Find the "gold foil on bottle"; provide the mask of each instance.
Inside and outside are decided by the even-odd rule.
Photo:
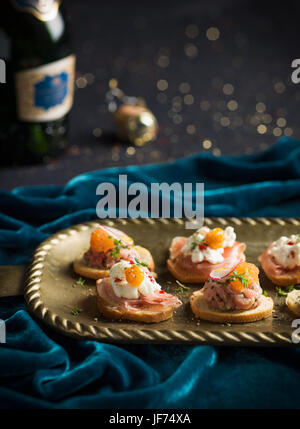
[[[27,5],[15,0],[12,0],[14,7],[18,10],[30,13],[32,14],[41,21],[45,21],[44,22],[53,20],[57,15],[60,6],[61,0],[52,0],[34,1],[32,0],[27,2]]]

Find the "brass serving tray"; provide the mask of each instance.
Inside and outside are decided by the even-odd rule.
[[[278,296],[273,285],[262,272],[260,276],[262,288],[274,299],[275,309],[272,317],[262,321],[244,324],[217,324],[194,318],[189,305],[189,295],[200,286],[191,285],[190,290],[178,294],[184,305],[176,310],[172,319],[154,324],[149,324],[121,321],[110,321],[101,317],[97,310],[95,295],[95,282],[87,279],[84,285],[75,284],[78,277],[72,270],[72,262],[76,256],[89,247],[89,239],[91,231],[98,226],[98,222],[87,222],[58,232],[43,242],[37,249],[34,254],[25,289],[25,300],[30,311],[49,326],[66,335],[77,338],[119,343],[197,343],[201,344],[271,346],[291,345],[292,320],[296,318],[285,305],[285,298]],[[184,219],[117,219],[103,221],[103,223],[120,229],[132,236],[137,244],[141,244],[152,252],[156,265],[159,284],[168,292],[173,293],[178,286],[166,267],[169,245],[172,238],[178,235],[189,235],[193,232],[184,228]],[[300,219],[258,218],[206,218],[204,223],[211,227],[233,225],[239,241],[247,243],[246,255],[249,262],[258,263],[257,258],[269,243],[281,236],[300,231]],[[83,310],[76,316],[71,314],[75,307]]]

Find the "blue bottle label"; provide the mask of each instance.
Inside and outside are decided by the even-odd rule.
[[[75,64],[75,55],[70,55],[64,59],[32,69],[19,72],[16,75],[17,110],[19,119],[23,121],[42,122],[56,120],[62,117],[71,109],[73,102]]]
[[[31,13],[40,20],[45,21],[51,20],[55,18],[57,14],[60,4],[60,0],[12,0],[14,7],[19,10],[26,12]]]
[[[39,107],[46,110],[51,109],[51,108],[62,104],[67,96],[68,92],[68,81],[69,75],[65,72],[55,75],[51,76],[47,75],[40,81],[34,84],[34,103],[35,107]]]

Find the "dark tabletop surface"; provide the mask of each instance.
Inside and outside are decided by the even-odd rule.
[[[40,184],[53,184],[62,185],[72,177],[82,172],[114,166],[170,161],[199,152],[210,151],[216,155],[254,153],[270,146],[282,135],[299,138],[300,129],[298,118],[300,99],[300,86],[291,82],[292,60],[300,56],[298,26],[300,6],[298,1],[272,2],[232,0],[205,1],[193,0],[180,1],[170,0],[159,1],[110,0],[64,0],[72,21],[74,51],[77,56],[75,103],[71,116],[70,146],[66,154],[51,164],[5,169],[0,170],[0,185],[2,189],[11,189],[17,186]],[[117,79],[120,87],[129,95],[142,96],[158,119],[160,130],[156,141],[141,148],[136,148],[129,144],[121,142],[114,134],[115,127],[106,105],[105,97],[110,79]]]

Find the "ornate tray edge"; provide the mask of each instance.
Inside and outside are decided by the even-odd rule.
[[[171,330],[139,329],[128,326],[128,328],[109,328],[104,326],[90,325],[63,318],[48,309],[41,299],[40,292],[40,286],[43,262],[52,246],[57,244],[61,239],[65,239],[67,235],[71,235],[78,231],[87,230],[98,225],[99,221],[91,221],[75,225],[66,229],[59,231],[41,243],[34,253],[28,273],[24,293],[25,301],[29,310],[49,326],[60,332],[63,330],[66,335],[82,339],[90,339],[104,342],[127,343],[152,343],[187,344],[240,345],[282,345],[293,345],[290,332],[259,332],[255,333],[241,332],[232,332],[228,330],[214,332],[202,330]],[[300,226],[300,218],[237,218],[233,217],[225,218],[212,218],[205,218],[204,224],[214,224],[226,225],[231,224],[241,225],[244,223],[252,225],[262,223],[268,226],[275,223],[280,225],[291,224]],[[129,223],[139,224],[143,223],[152,224],[159,222],[163,224],[174,222],[183,225],[185,221],[194,221],[190,219],[160,219],[126,219],[100,220],[111,227],[117,223],[120,226]]]

